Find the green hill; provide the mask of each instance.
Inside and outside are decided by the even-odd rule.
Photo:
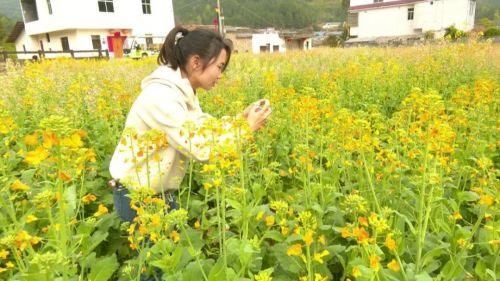
[[[226,25],[256,27],[299,28],[309,27],[329,21],[344,21],[346,12],[341,2],[350,2],[346,0],[235,0],[220,0],[224,15]],[[211,24],[216,16],[214,9],[217,0],[173,0],[175,18],[177,24]],[[495,18],[495,13],[500,16],[500,1],[496,0],[477,0],[476,19],[488,18],[492,20]]]
[[[19,1],[17,0],[1,0],[0,3],[0,15],[2,15],[10,19],[15,21],[23,19],[22,18],[22,16]]]
[[[287,0],[221,0],[226,25],[237,26],[262,27],[291,28],[298,28],[311,27],[327,21],[342,21],[345,17],[345,13],[342,7],[342,0],[297,0],[293,1]],[[181,24],[211,24],[216,16],[215,11],[216,1],[196,0],[190,1],[186,4],[186,0],[173,0],[176,23]]]

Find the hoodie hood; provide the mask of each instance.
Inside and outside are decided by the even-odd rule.
[[[189,107],[193,108],[199,105],[193,89],[188,79],[182,77],[180,69],[174,70],[168,66],[163,65],[159,67],[152,73],[148,76],[142,80],[141,89],[144,90],[148,87],[152,85],[163,85],[178,90],[182,93],[184,100]]]

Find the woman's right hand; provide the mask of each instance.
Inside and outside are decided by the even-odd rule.
[[[265,125],[266,120],[272,112],[269,100],[265,99],[262,99],[258,101],[247,107],[243,113],[243,116],[246,118],[251,130],[256,131]]]

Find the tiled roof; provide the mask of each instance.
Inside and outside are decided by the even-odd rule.
[[[11,32],[7,38],[6,41],[8,43],[15,43],[16,40],[21,33],[24,29],[24,22],[20,21],[18,21],[14,26]]]
[[[349,12],[354,12],[364,10],[368,10],[381,8],[393,6],[397,6],[411,4],[428,1],[429,0],[398,0],[400,1],[380,2],[362,5],[354,6],[349,7]]]

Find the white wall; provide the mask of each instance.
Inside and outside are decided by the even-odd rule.
[[[26,51],[36,51],[39,49],[37,45],[39,44],[35,41],[23,31],[22,31],[20,35],[18,37],[15,44],[16,46],[16,51],[21,52],[24,50],[23,47],[23,44],[26,49]],[[32,58],[34,54],[19,54],[16,56],[20,59],[32,59]]]
[[[358,26],[350,29],[351,34],[363,38],[367,38],[385,36],[397,36],[412,35],[421,32],[432,31],[440,35],[444,34],[444,30],[449,26],[454,25],[460,30],[469,31],[474,27],[474,17],[475,13],[470,14],[470,6],[471,0],[441,0],[437,1],[427,1],[414,4],[373,9],[358,12]],[[408,20],[408,8],[414,7],[414,20]],[[367,2],[362,0],[351,1],[351,7],[355,3]],[[367,1],[371,3],[374,1]]]
[[[453,25],[461,30],[468,31],[473,30],[475,13],[470,14],[470,3],[472,2],[475,8],[476,1],[464,0],[441,0],[439,1],[433,1],[433,5],[429,2],[419,4],[415,6],[416,26],[423,29],[423,31],[441,31],[450,26]]]
[[[26,32],[29,35],[44,33],[58,30],[71,29],[106,29],[123,30],[137,36],[143,35],[147,33],[157,36],[165,36],[174,26],[173,8],[171,0],[151,0],[151,14],[142,14],[142,0],[114,0],[114,13],[98,12],[98,0],[51,0],[52,6],[53,14],[49,16],[47,7],[46,0],[37,0],[37,7],[39,20],[25,24]]]
[[[278,33],[264,33],[262,34],[253,34],[252,37],[252,50],[254,54],[256,54],[260,53],[260,47],[263,46],[267,46],[268,43],[270,46],[270,48],[269,52],[273,53],[273,46],[279,46],[279,52],[286,52],[285,43],[283,39],[279,37]]]
[[[312,48],[312,38],[310,38],[305,40],[304,39],[303,46],[303,50],[311,50]]]
[[[93,50],[92,41],[92,35],[99,35],[101,40],[102,50],[108,50],[107,42],[107,38],[110,34],[105,30],[69,30],[53,32],[49,33],[50,43],[47,39],[46,34],[31,35],[26,35],[23,30],[16,42],[16,49],[19,53],[23,51],[23,45],[25,46],[27,51],[37,51],[41,50],[40,40],[43,44],[45,51],[63,51],[61,40],[62,37],[68,37],[69,46],[71,50]],[[45,54],[45,58],[66,57],[71,57],[71,53],[66,53],[62,54]],[[90,53],[74,53],[75,57],[96,57],[98,53],[88,52]],[[20,59],[31,59],[34,54],[27,55],[21,54],[17,56]],[[106,54],[102,53],[103,57]]]
[[[358,21],[358,30],[357,28],[358,37],[362,38],[366,37],[389,36],[399,36],[413,33],[413,21],[406,20],[409,6],[398,6],[396,7],[390,7],[382,9],[377,9],[359,12]]]

